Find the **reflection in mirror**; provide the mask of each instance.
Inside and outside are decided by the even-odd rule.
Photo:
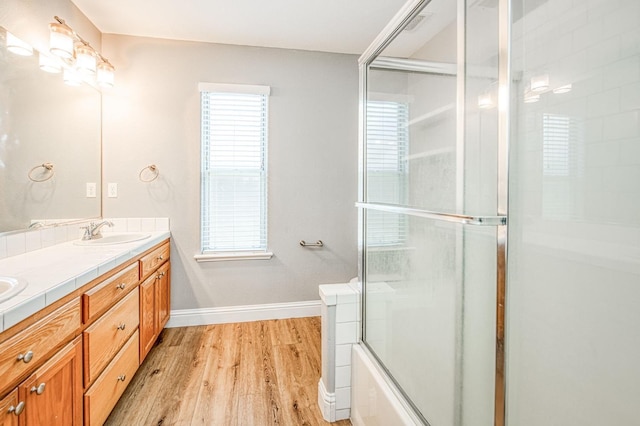
[[[95,88],[85,84],[72,87],[64,83],[61,71],[56,72],[56,62],[47,62],[48,56],[34,50],[31,56],[16,54],[11,46],[15,38],[7,31],[0,27],[0,233],[25,229],[34,225],[36,221],[45,224],[58,223],[76,219],[100,217],[101,211],[101,95]]]

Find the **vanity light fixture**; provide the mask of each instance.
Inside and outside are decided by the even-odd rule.
[[[113,87],[114,83],[114,67],[107,61],[105,60],[100,62],[97,66],[97,70],[96,81],[97,85],[103,88],[108,88]]]
[[[549,74],[541,74],[531,78],[531,92],[543,92],[549,89]]]
[[[29,56],[33,55],[33,48],[27,43],[18,38],[11,33],[7,31],[6,34],[6,46],[7,50],[15,54],[22,56]]]
[[[75,53],[76,58],[75,67],[77,71],[83,74],[88,75],[94,75],[96,72],[97,61],[96,58],[96,53],[92,47],[81,42],[76,42]]]
[[[55,59],[47,55],[40,53],[39,56],[39,68],[44,71],[50,73],[60,73],[62,70],[60,63]]]
[[[72,61],[74,57],[74,31],[62,20],[56,17],[54,17],[58,22],[49,24],[50,34],[50,39],[49,44],[51,53],[65,60]]]
[[[70,27],[59,16],[53,16],[57,22],[49,24],[51,33],[50,42],[50,51],[60,57],[64,59],[69,66],[74,65],[75,74],[70,70],[65,70],[65,83],[75,85],[75,81],[80,77],[80,80],[95,77],[95,82],[99,87],[104,88],[113,87],[114,81],[114,68],[112,64],[97,51],[84,39]]]
[[[554,94],[561,94],[570,92],[572,89],[572,84],[567,84],[558,87],[552,90]]]
[[[490,92],[486,92],[481,94],[478,96],[478,108],[483,109],[487,109],[491,108],[495,106]]]
[[[540,94],[536,93],[532,91],[529,91],[524,93],[524,103],[534,103],[539,101],[540,99]]]

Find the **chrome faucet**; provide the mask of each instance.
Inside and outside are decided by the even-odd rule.
[[[82,227],[85,231],[82,239],[83,241],[102,238],[101,229],[103,226],[107,226],[111,227],[114,226],[113,222],[106,220],[98,223],[90,222],[88,226]]]

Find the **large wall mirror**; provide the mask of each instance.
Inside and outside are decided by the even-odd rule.
[[[99,91],[87,84],[72,86],[65,84],[61,73],[44,72],[40,67],[41,54],[34,50],[31,56],[22,56],[7,49],[7,39],[13,36],[0,26],[0,233],[15,231],[45,224],[59,223],[78,219],[99,217],[101,212],[101,95]],[[95,191],[90,190],[95,184]]]

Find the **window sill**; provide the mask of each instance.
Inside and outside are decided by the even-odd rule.
[[[194,255],[194,259],[198,262],[215,262],[219,261],[240,260],[269,260],[273,256],[273,252],[230,252],[226,253],[218,253],[198,254]]]

